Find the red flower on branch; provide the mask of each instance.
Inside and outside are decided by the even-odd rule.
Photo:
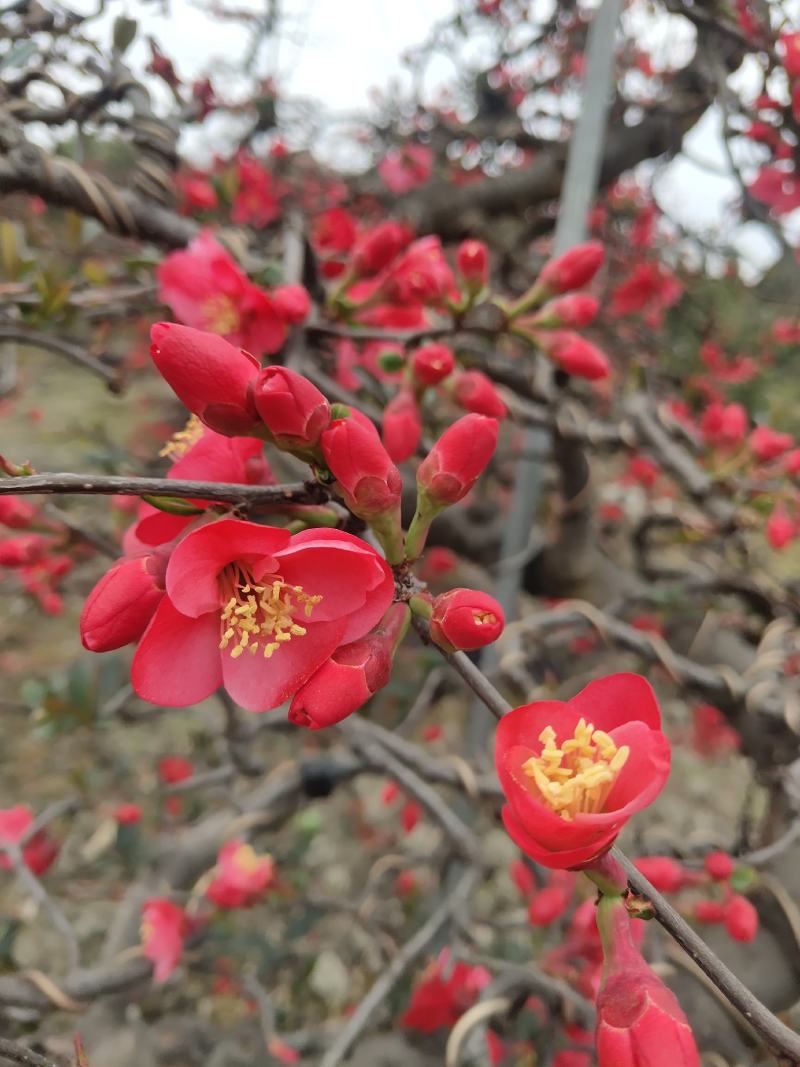
[[[0,810],[0,869],[10,869],[12,865],[8,856],[4,854],[2,847],[5,844],[14,845],[19,843],[29,831],[34,821],[33,811],[26,805],[19,805],[11,808]],[[22,855],[25,865],[37,876],[44,874],[53,863],[59,852],[59,844],[45,830],[41,830],[31,837],[22,848]]]
[[[250,845],[235,839],[225,844],[219,853],[214,877],[206,889],[206,897],[219,908],[230,909],[249,907],[261,899],[274,882],[275,875],[273,859],[268,855],[258,856]]]
[[[481,591],[467,588],[454,588],[436,597],[433,603],[433,611],[430,621],[430,637],[437,645],[449,651],[478,649],[496,641],[504,629],[504,613],[499,603],[491,596]]]
[[[175,969],[182,955],[184,942],[189,926],[188,918],[181,907],[164,898],[151,898],[144,903],[142,910],[141,935],[144,955],[154,964],[154,979],[156,983],[163,983]]]
[[[439,1029],[452,1026],[458,1019],[477,999],[481,991],[491,980],[491,973],[483,966],[472,966],[460,961],[452,964],[450,951],[444,949],[437,959],[428,966],[421,980],[414,988],[410,1005],[400,1019],[400,1025],[426,1033],[432,1033]]]
[[[394,592],[391,570],[378,554],[359,538],[337,530],[308,530],[291,537],[285,530],[226,518],[190,532],[172,552],[166,571],[166,592],[140,642],[132,664],[132,682],[139,696],[156,704],[185,706],[206,698],[223,684],[235,701],[248,710],[265,711],[291,697],[340,644],[361,638],[386,612]]]
[[[669,773],[670,747],[660,728],[660,713],[653,690],[642,676],[622,673],[593,681],[569,702],[543,701],[519,707],[505,715],[498,725],[496,743],[496,767],[506,799],[503,815],[505,826],[515,843],[535,861],[552,868],[578,868],[587,865],[607,851],[630,816],[650,803],[663,788]]]

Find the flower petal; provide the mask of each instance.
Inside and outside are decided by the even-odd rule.
[[[153,703],[168,706],[183,707],[205,699],[219,687],[222,681],[219,648],[219,617],[213,613],[194,619],[180,614],[166,595],[162,600],[140,642],[132,663],[131,678],[134,689],[140,697]]]
[[[609,732],[626,722],[641,721],[657,731],[661,726],[660,710],[652,687],[643,676],[632,673],[622,672],[594,680],[569,701],[570,706],[599,729]]]

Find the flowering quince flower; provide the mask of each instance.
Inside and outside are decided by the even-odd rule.
[[[388,454],[395,463],[402,463],[413,455],[419,443],[422,433],[422,424],[419,409],[413,393],[410,389],[400,389],[385,407],[383,418],[382,440]]]
[[[159,777],[164,784],[174,784],[191,778],[194,774],[194,767],[191,761],[182,757],[174,756],[160,758],[158,765],[158,771]]]
[[[484,242],[473,239],[469,239],[462,242],[459,246],[456,253],[456,264],[458,272],[470,293],[479,293],[488,285],[489,277],[489,259],[488,248]]]
[[[262,897],[274,882],[274,863],[269,855],[258,856],[250,845],[238,840],[234,840],[225,844],[219,852],[215,875],[206,890],[205,896],[217,906],[224,909],[232,909],[252,906]]]
[[[545,292],[559,294],[582,288],[592,280],[602,265],[605,255],[603,245],[596,241],[590,241],[576,246],[559,256],[547,262],[541,270],[537,283]]]
[[[389,683],[394,653],[405,632],[409,616],[408,608],[403,603],[394,603],[378,627],[361,639],[339,647],[331,656],[296,693],[289,710],[289,719],[296,724],[312,729],[320,729],[340,721],[362,706],[379,690]]]
[[[638,858],[635,862],[635,866],[651,883],[658,891],[669,893],[676,892],[688,885],[693,884],[697,879],[695,873],[688,870],[675,860],[666,856],[651,856]]]
[[[94,652],[110,651],[139,640],[150,622],[164,595],[164,586],[153,572],[150,555],[134,558],[122,558],[96,584],[85,601],[79,623],[81,640],[85,648]]]
[[[459,419],[444,431],[418,469],[417,476],[418,490],[437,505],[445,506],[458,502],[466,496],[485,469],[496,448],[498,432],[497,419],[478,414],[469,414]]]
[[[25,529],[37,518],[37,510],[34,505],[20,497],[9,495],[0,497],[0,524],[13,529]]]
[[[419,144],[408,144],[399,148],[395,147],[391,148],[377,166],[378,175],[390,191],[396,195],[402,195],[430,180],[433,168],[433,153],[430,148]]]
[[[430,637],[440,647],[451,652],[458,650],[475,650],[496,641],[504,629],[504,613],[499,603],[491,596],[483,592],[467,588],[454,588],[436,597],[433,602],[430,623]]]
[[[286,451],[312,451],[318,445],[321,434],[330,424],[330,407],[327,400],[311,381],[290,369],[279,366],[269,366],[260,371],[253,388],[253,399],[255,407],[275,444]]]
[[[703,414],[699,427],[706,442],[710,445],[721,445],[726,446],[740,443],[744,438],[747,430],[748,420],[747,412],[741,404],[735,403],[726,405],[715,401],[710,404]]]
[[[360,638],[381,619],[393,597],[393,579],[388,565],[370,546],[355,536],[336,530],[307,530],[291,537],[286,530],[223,518],[190,532],[180,541],[171,554],[165,576],[166,593],[142,637],[131,665],[132,686],[144,700],[168,706],[185,706],[204,699],[222,684],[239,705],[251,711],[269,710],[290,697],[341,644]]]
[[[612,929],[604,940],[605,958],[602,981],[597,1000],[596,1052],[599,1067],[700,1067],[700,1057],[688,1022],[675,996],[645,963],[631,935],[631,920],[621,902],[614,905],[611,918]]]
[[[528,919],[532,926],[536,927],[549,926],[563,915],[567,910],[572,898],[575,882],[575,875],[571,872],[561,870],[553,871],[549,884],[543,888],[535,891],[530,895],[528,906]]]
[[[483,966],[471,966],[461,961],[453,963],[450,951],[446,949],[426,969],[419,983],[415,986],[409,1007],[399,1020],[402,1026],[425,1033],[432,1033],[444,1027],[451,1027],[458,1019],[477,999],[480,993],[491,981],[491,973]]]
[[[752,903],[740,894],[732,894],[728,900],[723,906],[724,912],[724,921],[727,932],[734,940],[746,943],[753,941],[759,930],[759,918],[758,913]]]
[[[175,969],[182,955],[184,941],[189,927],[188,919],[183,909],[169,900],[162,898],[151,898],[144,903],[142,910],[141,934],[144,954],[154,965],[154,979],[156,983],[163,983]]]
[[[408,227],[398,222],[390,220],[372,227],[360,236],[353,250],[351,266],[352,276],[356,278],[371,277],[378,274],[386,268],[412,240],[413,234]]]
[[[259,354],[277,352],[282,345],[287,333],[286,320],[270,295],[250,281],[227,251],[206,231],[202,231],[185,250],[170,253],[158,267],[159,297],[185,325],[219,334],[238,347],[243,347]]]
[[[399,510],[402,487],[401,475],[379,438],[377,431],[368,420],[359,418],[360,413],[353,411],[348,418],[334,420],[321,437],[322,450],[327,464],[335,478],[347,505],[354,513],[367,520],[374,517]]]
[[[592,380],[608,378],[612,370],[607,356],[596,346],[577,333],[569,330],[555,330],[545,333],[537,333],[536,341],[548,357],[568,374]]]
[[[401,811],[400,818],[402,829],[407,834],[411,834],[421,820],[422,812],[421,806],[414,802],[409,800],[404,805]]]
[[[253,402],[253,387],[261,365],[254,357],[214,334],[173,323],[157,323],[151,329],[151,356],[159,371],[183,404],[205,424],[217,432],[229,436],[257,435],[261,422]]]
[[[663,788],[669,773],[670,747],[660,728],[660,713],[654,693],[644,677],[622,673],[595,680],[568,702],[542,701],[516,708],[501,718],[497,730],[495,760],[500,781],[507,802],[502,813],[507,831],[523,852],[542,865],[554,868],[578,868],[589,865],[609,849],[628,818],[651,802]]]
[[[314,221],[311,238],[314,249],[323,256],[333,254],[349,252],[355,243],[357,235],[357,228],[353,216],[343,208],[331,208],[321,213]]]
[[[175,183],[180,199],[180,209],[183,214],[192,215],[196,211],[214,211],[218,206],[218,197],[213,185],[205,178],[196,174],[178,174],[175,178]]]
[[[739,733],[727,721],[723,713],[713,705],[703,704],[693,708],[693,722],[691,738],[692,747],[701,755],[706,756],[724,755],[739,750],[741,739]]]
[[[139,805],[132,803],[121,803],[115,808],[113,814],[114,819],[120,826],[127,825],[136,825],[142,820],[142,810]]]
[[[378,290],[385,298],[388,303],[404,305],[442,306],[448,299],[458,300],[458,293],[451,270],[444,256],[440,237],[431,235],[414,241],[387,269],[380,282]]]
[[[492,381],[482,372],[478,370],[468,370],[460,373],[453,384],[452,393],[454,400],[463,408],[468,411],[498,419],[504,419],[508,413],[507,407],[499,395]]]
[[[28,832],[34,821],[33,811],[26,805],[19,805],[8,809],[0,809],[0,869],[10,869],[12,865],[10,858],[4,853],[2,845],[17,845]],[[33,874],[39,876],[45,873],[53,863],[58,854],[60,845],[43,829],[29,839],[22,848],[22,855],[24,863]]]
[[[545,304],[534,316],[520,317],[517,324],[524,329],[549,327],[550,328],[581,328],[589,325],[596,319],[600,304],[598,299],[586,293],[570,293],[554,299]]]
[[[299,284],[284,284],[274,289],[271,295],[275,307],[281,317],[288,323],[294,325],[301,323],[306,319],[311,309],[311,298],[305,287]]]
[[[707,874],[715,881],[725,882],[729,880],[735,869],[735,863],[732,857],[727,853],[720,851],[716,851],[707,854],[704,859],[704,867]]]
[[[455,358],[453,352],[447,345],[437,342],[431,342],[416,349],[413,353],[411,359],[411,366],[415,381],[424,386],[436,386],[451,374],[455,366]]]
[[[773,509],[766,524],[765,532],[770,545],[776,550],[781,550],[791,543],[797,535],[798,531],[797,523],[791,517],[783,502],[778,502]]]
[[[786,452],[796,444],[791,434],[778,432],[766,426],[757,426],[751,433],[748,439],[748,444],[758,460],[764,462],[774,459]]]
[[[717,924],[724,923],[726,914],[723,902],[711,900],[703,900],[695,902],[693,913],[695,919],[702,923]]]
[[[232,207],[231,220],[235,225],[252,225],[258,227],[266,226],[280,214],[279,205],[275,193],[272,177],[253,157],[242,153],[237,162],[237,173],[239,185]]]

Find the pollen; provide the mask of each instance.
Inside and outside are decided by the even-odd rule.
[[[241,322],[241,316],[239,310],[230,297],[217,293],[207,299],[202,306],[205,327],[209,330],[224,335],[232,333],[239,329]]]
[[[478,610],[473,610],[473,617],[474,621],[477,626],[491,626],[497,624],[497,618],[495,614],[491,612]]]
[[[204,431],[204,426],[196,415],[192,415],[182,430],[176,432],[160,451],[159,455],[163,457],[171,457],[176,460],[183,456],[202,436]]]
[[[276,577],[262,584],[256,583],[251,576],[237,564],[231,564],[221,576],[222,607],[220,618],[220,650],[229,649],[232,658],[237,659],[246,652],[254,656],[260,651],[264,658],[269,659],[286,643],[307,633],[307,628],[296,619],[309,620],[315,606],[322,600],[322,596],[305,594],[302,586],[288,584]]]
[[[581,718],[575,729],[574,736],[563,741],[559,748],[555,731],[552,726],[548,726],[538,735],[543,747],[539,756],[530,757],[521,767],[544,803],[566,821],[570,821],[578,814],[600,812],[618,776],[630,754],[629,746],[617,746],[609,735]]]

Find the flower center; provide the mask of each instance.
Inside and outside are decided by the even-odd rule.
[[[183,429],[176,432],[159,452],[159,456],[164,457],[170,456],[175,461],[184,455],[202,436],[204,432],[204,427],[197,415],[191,415]]]
[[[495,614],[489,611],[473,610],[473,617],[474,621],[477,626],[482,626],[486,625],[491,626],[497,624],[497,618]]]
[[[203,304],[202,309],[207,329],[222,335],[232,333],[239,328],[241,320],[239,311],[232,299],[222,294],[215,294],[207,299]]]
[[[610,736],[581,718],[576,727],[573,737],[563,741],[560,748],[556,744],[556,733],[552,726],[548,726],[538,735],[543,747],[540,755],[529,758],[521,768],[538,790],[544,803],[564,819],[570,821],[579,813],[595,813],[601,811],[611,789],[630,754],[630,747],[625,745],[618,748]]]
[[[311,616],[314,606],[322,600],[322,595],[307,595],[301,586],[287,585],[281,578],[275,577],[263,584],[256,583],[250,574],[237,563],[227,566],[221,577],[223,604],[220,617],[220,650],[230,648],[231,658],[239,658],[246,650],[253,655],[261,647],[264,658],[269,659],[284,643],[306,634],[306,628],[294,621],[297,615],[307,619]]]

